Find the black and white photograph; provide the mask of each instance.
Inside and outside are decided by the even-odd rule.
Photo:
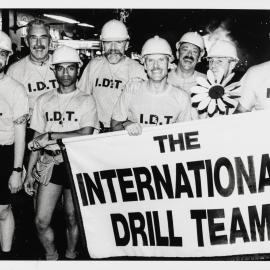
[[[132,3],[127,4],[116,1],[108,3],[50,3],[42,5],[15,3],[0,5],[0,267],[4,269],[18,268],[37,269],[79,267],[97,269],[166,267],[170,269],[192,267],[226,267],[266,267],[270,258],[270,133],[268,113],[270,108],[270,4],[260,5],[254,1],[230,1],[220,4],[209,1],[194,3]]]

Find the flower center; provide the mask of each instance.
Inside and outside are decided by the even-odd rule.
[[[224,87],[223,87],[220,85],[214,85],[216,86],[212,86],[209,90],[209,95],[211,99],[216,99],[220,98],[224,95],[225,91],[224,92]]]

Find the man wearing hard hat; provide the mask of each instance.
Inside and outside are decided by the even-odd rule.
[[[201,77],[205,77],[205,75],[195,70],[197,63],[200,62],[205,52],[205,48],[204,41],[201,35],[196,32],[186,32],[180,39],[176,44],[176,50],[177,48],[176,55],[178,60],[178,64],[176,69],[171,71],[168,76],[168,82],[190,93],[190,88],[196,85],[196,77],[200,76]]]
[[[32,114],[33,107],[38,96],[53,89],[57,87],[57,82],[53,72],[50,68],[51,62],[51,57],[49,54],[49,48],[51,37],[49,31],[50,29],[48,24],[43,21],[39,19],[34,19],[27,24],[26,31],[27,29],[26,43],[30,50],[30,54],[10,66],[7,72],[7,74],[16,80],[24,85],[26,93],[27,93],[29,100],[30,113]]]
[[[114,109],[112,117],[112,129],[115,131],[125,129],[129,135],[137,135],[141,134],[143,126],[148,126],[168,124],[191,120],[191,106],[189,94],[184,91],[173,86],[167,82],[167,79],[169,66],[173,59],[171,48],[169,44],[165,39],[156,36],[146,41],[142,49],[142,61],[148,76],[148,81],[132,82],[127,84],[126,88],[121,95]]]
[[[12,258],[10,253],[12,245],[14,230],[14,219],[11,207],[11,194],[16,193],[21,189],[23,181],[22,176],[23,169],[22,167],[25,145],[25,135],[26,123],[29,116],[28,98],[22,85],[7,75],[4,74],[4,69],[8,62],[9,57],[12,53],[11,39],[4,32],[0,31],[0,158],[1,162],[0,179],[0,240],[2,253],[0,259],[10,259]]]
[[[39,182],[39,187],[37,197],[36,215],[35,220],[39,238],[45,250],[45,258],[48,260],[54,260],[58,259],[58,253],[54,244],[54,233],[50,226],[51,218],[57,202],[63,190],[64,200],[64,206],[67,223],[67,246],[65,256],[68,259],[74,259],[76,255],[75,249],[78,237],[78,231],[75,219],[74,208],[69,185],[67,172],[63,162],[61,153],[56,142],[57,139],[92,134],[95,128],[98,128],[98,123],[95,102],[92,96],[80,91],[76,87],[77,79],[80,67],[82,63],[76,50],[67,46],[63,46],[55,50],[52,57],[52,65],[59,87],[40,96],[37,100],[34,108],[30,126],[35,132],[34,138],[27,146],[32,150],[41,150],[45,152],[42,156],[39,151],[33,151],[30,157],[26,180],[24,184],[25,190],[29,195],[33,195],[33,184],[35,180]]]
[[[239,99],[239,103],[236,112],[240,113],[247,112],[254,110],[262,110],[270,108],[270,78],[269,74],[270,66],[270,61],[268,61],[263,63],[250,67],[242,78],[241,81],[241,98]]]
[[[215,116],[232,114],[236,109],[240,95],[239,87],[241,83],[236,82],[229,84],[234,75],[233,70],[239,60],[237,56],[237,52],[235,44],[231,41],[227,40],[217,40],[212,44],[208,50],[207,60],[209,61],[209,69],[207,73],[207,82],[205,78],[200,80],[196,79],[199,85],[191,88],[192,98],[192,103],[198,110],[200,120],[203,118],[215,117]],[[193,96],[193,92],[198,95]],[[202,81],[205,80],[205,83]]]
[[[207,57],[209,64],[209,68],[214,74],[216,78],[221,77],[225,78],[229,76],[228,75],[232,73],[235,67],[239,60],[237,53],[236,47],[233,42],[225,40],[217,40],[209,49],[209,51],[207,55]]]
[[[81,90],[93,95],[97,105],[98,117],[103,127],[103,132],[109,131],[113,108],[117,101],[127,82],[132,79],[137,78],[146,79],[146,75],[142,66],[137,62],[124,55],[129,45],[129,37],[126,26],[121,21],[115,20],[109,20],[103,27],[101,31],[100,39],[102,43],[103,56],[90,61],[83,73],[78,85]]]

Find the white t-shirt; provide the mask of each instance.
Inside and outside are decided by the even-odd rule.
[[[56,80],[55,76],[53,72],[50,68],[51,62],[51,55],[48,61],[41,65],[34,64],[29,58],[29,56],[27,56],[10,66],[7,72],[8,75],[19,82],[24,85],[27,94],[29,99],[29,105],[31,112],[33,108],[36,100],[38,96],[53,89],[58,87],[58,84]]]
[[[112,118],[117,121],[124,121],[128,120],[142,124],[144,126],[169,124],[179,122],[187,121],[191,120],[191,104],[189,95],[184,91],[176,88],[169,84],[167,88],[164,92],[157,94],[150,92],[148,86],[147,81],[142,82],[128,83],[125,89],[121,95],[114,109]]]
[[[147,77],[145,72],[143,66],[136,61],[126,57],[123,60],[116,64],[110,64],[105,57],[100,57],[94,59],[90,61],[85,69],[79,82],[78,87],[80,90],[93,95],[97,105],[97,109],[99,121],[103,122],[105,127],[110,127],[110,123],[113,109],[118,99],[126,84],[130,79],[135,78],[141,78],[145,80]]]
[[[254,110],[270,109],[270,61],[251,67],[244,75],[241,80],[241,99],[240,97],[239,102],[245,109],[249,110],[256,109]]]
[[[40,133],[50,132],[65,132],[77,130],[89,126],[98,128],[98,123],[95,102],[91,96],[78,90],[78,89],[70,93],[66,94],[59,94],[55,88],[54,90],[39,96],[34,107],[33,113],[31,121],[30,128]]]
[[[206,78],[206,75],[197,71],[194,71],[193,75],[187,78],[184,78],[178,75],[177,74],[176,69],[172,70],[171,70],[168,75],[168,83],[169,83],[178,88],[180,88],[190,94],[191,93],[190,91],[191,87],[196,86],[197,84],[196,79],[197,77],[201,77]]]
[[[0,145],[10,145],[14,143],[14,121],[24,115],[29,114],[28,99],[23,86],[19,83],[13,79],[6,75],[0,81]]]
[[[201,77],[206,78],[206,75],[197,71],[194,71],[193,75],[187,78],[184,78],[178,75],[177,76],[176,69],[172,70],[171,70],[168,75],[168,83],[169,83],[176,87],[185,91],[190,95],[191,94],[190,90],[192,87],[197,85],[196,79],[197,77]],[[196,109],[192,107],[191,111],[192,115],[192,119],[195,120],[199,118],[198,114],[197,109]]]

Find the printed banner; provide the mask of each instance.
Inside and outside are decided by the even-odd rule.
[[[249,113],[154,127],[144,128],[142,136],[129,136],[125,131],[66,139],[64,141],[71,167],[81,212],[88,250],[91,257],[100,258],[119,256],[170,257],[204,257],[262,253],[270,253],[270,140],[269,115],[269,110]]]

